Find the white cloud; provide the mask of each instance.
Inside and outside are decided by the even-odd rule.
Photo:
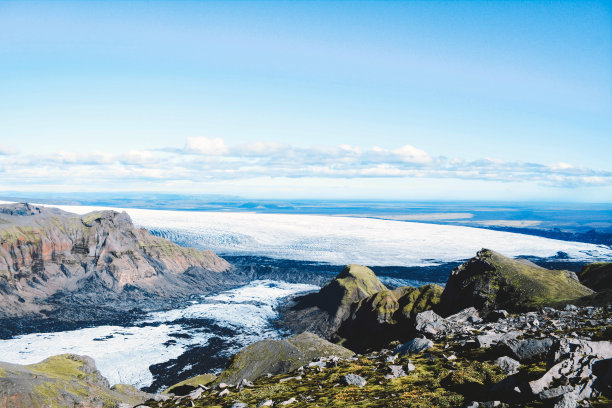
[[[12,155],[17,153],[16,149],[12,148],[12,147],[0,144],[0,156],[11,155]]]
[[[593,186],[612,186],[612,172],[591,169],[564,163],[546,164],[522,162],[510,162],[493,158],[485,158],[469,161],[463,159],[434,156],[412,145],[405,145],[390,150],[376,146],[368,148],[350,145],[301,147],[280,143],[263,141],[245,144],[230,145],[220,138],[188,137],[184,149],[136,150],[121,152],[91,152],[87,153],[61,152],[39,156],[20,154],[5,156],[0,162],[0,177],[5,185],[21,185],[25,183],[36,183],[42,185],[90,185],[93,179],[101,186],[116,186],[130,183],[155,186],[188,185],[200,183],[204,181],[225,182],[247,181],[259,178],[279,179],[316,178],[320,180],[373,178],[394,180],[419,178],[430,179],[480,180],[501,183],[528,183],[565,189]]]
[[[191,137],[188,137],[186,142],[185,149],[186,153],[192,153],[206,155],[223,155],[227,154],[229,150],[222,138]]]
[[[409,145],[405,145],[397,149],[393,150],[393,153],[399,156],[404,162],[420,163],[422,164],[431,162],[432,160],[431,156],[426,152],[413,146]]]

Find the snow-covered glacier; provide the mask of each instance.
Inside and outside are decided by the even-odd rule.
[[[467,227],[365,218],[317,215],[252,213],[248,212],[223,212],[179,211],[111,208],[117,211],[126,211],[136,224],[168,238],[180,244],[213,250],[221,255],[254,255],[282,259],[322,262],[340,265],[356,263],[372,266],[423,266],[466,259],[473,256],[480,248],[490,248],[508,256],[527,255],[541,257],[553,257],[560,251],[565,252],[571,259],[588,261],[612,259],[612,249],[605,246],[576,242],[570,242],[514,233]],[[103,208],[84,206],[58,206],[66,211],[84,213]]]

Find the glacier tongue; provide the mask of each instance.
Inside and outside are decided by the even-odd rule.
[[[590,261],[612,259],[612,249],[604,246],[577,242],[570,242],[514,233],[467,227],[364,218],[320,215],[272,214],[235,212],[170,211],[166,210],[114,209],[118,211],[126,211],[136,224],[168,237],[182,245],[189,245],[212,250],[222,255],[255,255],[283,259],[323,262],[340,265],[356,263],[372,266],[423,266],[466,259],[471,257],[483,247],[493,249],[507,256],[531,255],[541,257],[553,257],[560,251],[567,253],[572,259]],[[58,206],[66,211],[85,213],[100,208],[83,206]]]
[[[209,318],[216,326],[232,328],[232,347],[224,351],[228,357],[247,345],[264,338],[275,338],[281,334],[269,323],[277,314],[275,307],[282,298],[297,293],[320,289],[312,285],[260,280],[238,288],[203,298],[199,301],[184,308],[154,313],[137,325],[128,327],[104,326],[52,333],[35,333],[0,341],[0,361],[20,364],[32,364],[54,355],[68,353],[86,355],[94,358],[97,367],[111,384],[126,383],[141,387],[149,386],[154,381],[149,366],[177,358],[191,347],[203,345],[214,336],[223,336],[207,324]],[[196,328],[183,325],[183,319],[200,320],[204,326]]]

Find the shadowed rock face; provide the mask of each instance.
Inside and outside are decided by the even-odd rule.
[[[62,407],[115,407],[122,403],[132,406],[145,401],[154,396],[141,392],[130,385],[116,385],[111,388],[108,382],[98,371],[93,360],[88,357],[68,354],[51,357],[39,363],[30,365],[19,365],[0,362],[0,408]]]
[[[583,267],[579,275],[580,281],[586,286],[598,292],[612,289],[612,263],[608,262],[591,263]]]
[[[452,271],[441,297],[439,308],[440,314],[449,315],[468,307],[474,307],[480,311],[486,313],[498,309],[502,309],[510,311],[523,311],[549,305],[553,305],[590,295],[594,292],[578,282],[574,273],[561,270],[549,270],[538,266],[528,261],[511,259],[488,249],[482,249],[472,258]]]
[[[418,288],[406,286],[393,290],[385,289],[354,304],[351,309],[351,313],[338,329],[338,334],[343,340],[342,344],[351,349],[359,352],[373,348],[379,348],[394,340],[407,341],[411,335],[411,322],[418,313],[431,309],[436,306],[439,301],[443,288],[434,284],[429,284]]]
[[[173,297],[197,292],[215,285],[222,273],[230,270],[230,264],[212,252],[180,247],[165,239],[153,236],[144,229],[134,227],[129,216],[125,213],[106,211],[94,212],[81,216],[56,209],[34,206],[27,204],[0,205],[0,304],[0,317],[34,316],[53,308],[47,301],[53,298],[54,302],[61,296],[69,297],[70,303],[91,304],[110,303],[120,297],[143,296]]]

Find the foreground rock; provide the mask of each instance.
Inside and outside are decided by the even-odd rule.
[[[244,379],[252,381],[266,374],[278,375],[291,372],[301,366],[307,365],[316,358],[327,358],[333,356],[339,358],[350,358],[354,353],[346,348],[329,342],[311,333],[306,332],[281,340],[265,340],[252,344],[233,356],[226,370],[219,375],[216,383],[238,384]],[[321,366],[325,366],[324,362]]]
[[[108,382],[96,368],[92,359],[88,357],[67,354],[51,357],[37,364],[27,365],[19,365],[0,362],[0,408],[62,407],[120,407],[122,403],[132,407],[147,400],[156,399],[154,395],[144,393],[129,385],[117,385],[110,387]]]
[[[453,270],[442,294],[438,310],[441,314],[446,315],[452,314],[468,307],[474,307],[479,311],[486,314],[497,309],[502,309],[515,312],[531,310],[541,307],[555,305],[594,294],[592,290],[581,284],[573,272],[558,270],[549,270],[538,266],[526,260],[508,258],[496,252],[483,248],[476,256]]]
[[[144,229],[136,228],[127,214],[113,211],[98,211],[81,216],[56,209],[22,204],[0,205],[0,318],[8,318],[66,313],[71,321],[81,318],[80,313],[92,313],[93,309],[105,307],[123,309],[140,305],[138,300],[156,298],[168,298],[196,293],[220,287],[224,281],[224,275],[231,266],[212,252],[181,247],[165,239],[154,236]],[[69,308],[75,305],[84,305],[88,308]]]

